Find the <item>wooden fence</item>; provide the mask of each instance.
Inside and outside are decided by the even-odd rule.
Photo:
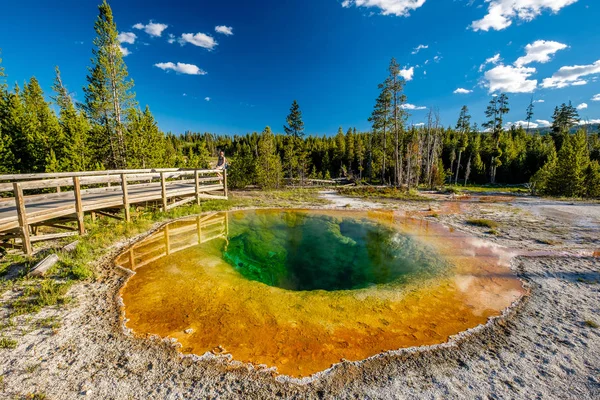
[[[8,248],[9,242],[20,243],[25,253],[32,254],[32,242],[57,238],[85,233],[84,214],[88,211],[94,220],[97,214],[116,217],[108,211],[124,209],[124,218],[128,223],[131,219],[130,206],[134,204],[146,203],[159,204],[163,211],[194,201],[198,203],[204,199],[228,199],[226,170],[140,169],[133,170],[89,171],[90,172],[0,175],[0,195],[7,195],[11,197],[0,198],[0,245]],[[37,235],[38,226],[48,226],[70,231],[43,235]],[[78,226],[74,229],[61,224],[61,220],[76,220]]]

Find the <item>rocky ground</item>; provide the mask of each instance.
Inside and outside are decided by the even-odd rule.
[[[164,340],[137,338],[124,330],[121,323],[118,290],[126,278],[126,272],[113,267],[109,261],[119,250],[118,246],[98,264],[99,280],[74,285],[69,292],[73,299],[67,306],[47,308],[36,314],[17,317],[11,326],[2,326],[2,338],[17,339],[16,349],[0,348],[0,398],[31,398],[66,399],[83,397],[103,399],[260,398],[286,397],[293,398],[580,398],[600,398],[600,259],[592,255],[600,249],[600,205],[562,202],[522,197],[483,196],[459,198],[429,193],[423,201],[368,200],[341,198],[333,193],[323,193],[331,208],[388,208],[404,212],[409,216],[436,221],[517,250],[523,255],[513,260],[513,267],[532,292],[516,307],[487,325],[455,340],[451,345],[407,350],[383,355],[358,363],[344,363],[305,382],[296,382],[216,357],[182,357],[174,344]],[[471,218],[485,218],[499,223],[495,231],[465,224]],[[0,296],[5,305],[15,293],[8,289]],[[1,308],[2,322],[6,323],[7,308]]]

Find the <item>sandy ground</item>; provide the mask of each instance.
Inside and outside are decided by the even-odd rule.
[[[268,371],[228,362],[224,357],[184,357],[177,352],[176,345],[165,340],[137,338],[122,328],[117,291],[126,278],[126,273],[111,266],[110,260],[119,250],[99,261],[100,277],[98,281],[74,286],[69,294],[75,299],[64,308],[48,308],[36,315],[22,317],[14,327],[2,329],[3,336],[18,339],[17,349],[0,349],[0,398],[22,398],[33,393],[44,394],[48,399],[95,398],[100,399],[267,398],[279,397],[294,398],[554,398],[592,399],[600,397],[600,328],[589,327],[585,321],[600,323],[600,259],[590,256],[600,248],[600,206],[525,198],[503,198],[495,196],[456,199],[432,194],[429,201],[408,202],[348,199],[325,193],[333,208],[388,208],[403,211],[408,215],[436,221],[518,250],[523,256],[513,259],[512,267],[531,288],[531,294],[505,315],[445,346],[405,350],[382,355],[359,363],[343,363],[305,383],[294,382],[274,376]],[[501,223],[497,235],[489,235],[484,228],[472,227],[463,222],[469,218],[488,218]],[[34,322],[54,316],[61,322],[59,328],[38,328]],[[3,303],[15,294],[7,290],[2,296]],[[4,322],[7,310],[2,308],[0,312]]]

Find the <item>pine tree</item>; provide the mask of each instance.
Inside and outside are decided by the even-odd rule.
[[[358,135],[356,138],[356,156],[358,164],[359,177],[359,181],[362,181],[363,173],[364,169],[365,171],[364,165],[366,149],[364,143],[362,135]]]
[[[256,161],[256,168],[257,184],[264,189],[274,189],[279,187],[281,179],[281,162],[279,157],[276,153],[275,140],[270,128],[267,126],[261,135],[258,145],[258,157]]]
[[[387,145],[387,129],[390,123],[392,104],[391,94],[389,88],[389,78],[384,83],[377,85],[381,92],[376,100],[375,107],[369,120],[372,124],[374,135],[381,129],[382,135],[382,141],[381,139],[382,146],[381,151],[382,155],[381,176],[382,184],[385,184],[386,159]]]
[[[135,107],[135,96],[131,91],[133,87],[133,81],[128,78],[128,74],[119,45],[117,28],[113,18],[112,10],[105,0],[99,7],[99,15],[95,24],[95,29],[97,36],[94,40],[93,59],[93,66],[89,69],[88,84],[84,89],[85,95],[85,101],[84,108],[88,117],[95,126],[91,130],[92,139],[95,143],[95,160],[115,168],[125,168],[127,164],[125,136],[124,116],[128,114],[129,109]]]
[[[470,123],[471,117],[468,112],[468,108],[465,104],[461,109],[460,115],[456,125],[456,129],[459,135],[457,143],[458,155],[458,160],[457,164],[455,180],[455,184],[458,184],[458,178],[460,169],[461,159],[462,154],[465,150],[468,144],[469,133],[470,129]]]
[[[530,124],[534,114],[534,109],[533,96],[532,96],[529,104],[526,110],[526,114],[527,128],[526,130],[528,134],[529,132]]]
[[[341,175],[340,172],[344,166],[344,159],[346,154],[345,143],[345,138],[343,130],[341,126],[340,126],[337,133],[335,137],[335,144],[334,159],[336,170],[337,177]]]
[[[7,121],[8,113],[8,101],[9,95],[6,84],[4,79],[5,77],[4,67],[2,65],[2,60],[0,57],[0,173],[9,173],[15,171],[15,158],[11,150],[12,144],[12,139],[5,121]]]
[[[564,103],[559,107],[555,107],[553,117],[552,130],[551,134],[555,142],[556,147],[559,152],[565,139],[566,135],[568,135],[571,128],[576,125],[580,120],[577,109],[569,101],[568,105]]]
[[[128,168],[156,168],[164,165],[165,154],[164,147],[164,138],[158,127],[156,122],[147,105],[144,112],[133,108],[129,109],[126,141]],[[198,142],[196,152],[192,151],[192,147],[190,147],[192,158],[188,153],[188,167],[193,168],[208,168],[208,152],[205,145],[205,142],[202,140]]]
[[[405,81],[400,75],[400,66],[393,57],[388,68],[389,73],[388,84],[388,89],[391,97],[392,115],[392,124],[394,143],[394,185],[400,186],[402,178],[402,172],[403,168],[402,163],[402,142],[401,133],[404,128],[404,122],[408,117],[408,113],[401,107],[406,101],[406,97],[403,92]],[[407,176],[407,184],[409,184]]]
[[[585,172],[584,184],[585,190],[585,196],[591,198],[600,198],[600,164],[595,160],[590,162]]]
[[[569,197],[581,196],[585,195],[585,172],[589,163],[589,156],[586,135],[582,130],[573,135],[566,137],[561,148],[558,152],[556,166],[552,172],[548,185],[548,193],[555,195],[561,195]]]
[[[349,128],[346,134],[346,141],[345,145],[346,151],[346,162],[348,166],[348,170],[352,173],[352,166],[355,156],[355,145],[356,131],[355,127],[353,132],[353,130]]]
[[[292,136],[296,139],[304,138],[304,124],[302,118],[302,114],[299,105],[296,100],[294,100],[290,109],[290,113],[286,119],[288,125],[284,125],[284,131],[288,136]]]
[[[55,103],[59,108],[59,123],[61,127],[63,135],[63,142],[53,149],[54,155],[57,160],[57,167],[59,171],[85,171],[90,167],[90,163],[87,145],[87,138],[90,127],[84,114],[76,109],[72,99],[62,81],[59,68],[55,67],[56,74],[53,89],[55,95],[52,97]]]

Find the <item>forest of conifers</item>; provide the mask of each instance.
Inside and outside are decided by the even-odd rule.
[[[136,100],[119,45],[117,28],[109,5],[105,2],[99,6],[92,62],[88,72],[83,102],[75,102],[63,83],[58,66],[52,93],[47,97],[34,76],[25,85],[9,88],[0,59],[0,173],[79,171],[115,168],[149,168],[162,167],[209,168],[209,159],[224,151],[229,161],[230,185],[239,189],[253,184],[266,189],[280,187],[286,178],[309,179],[327,179],[344,176],[358,181],[406,187],[437,187],[450,183],[464,185],[468,183],[528,184],[533,191],[540,194],[576,197],[600,197],[600,135],[597,128],[587,125],[580,126],[577,111],[570,103],[556,107],[550,132],[546,134],[520,126],[506,127],[505,118],[510,108],[507,94],[492,95],[481,127],[472,123],[467,106],[463,106],[456,122],[444,127],[435,108],[430,110],[425,124],[418,126],[407,126],[406,97],[403,93],[405,82],[399,75],[399,65],[392,59],[369,120],[373,126],[369,132],[340,128],[335,136],[306,136],[299,104],[295,100],[286,119],[283,115],[284,134],[274,134],[268,126],[260,133],[234,136],[187,132],[182,135],[161,132],[148,106],[142,110]],[[530,122],[535,112],[533,101],[524,112]]]

